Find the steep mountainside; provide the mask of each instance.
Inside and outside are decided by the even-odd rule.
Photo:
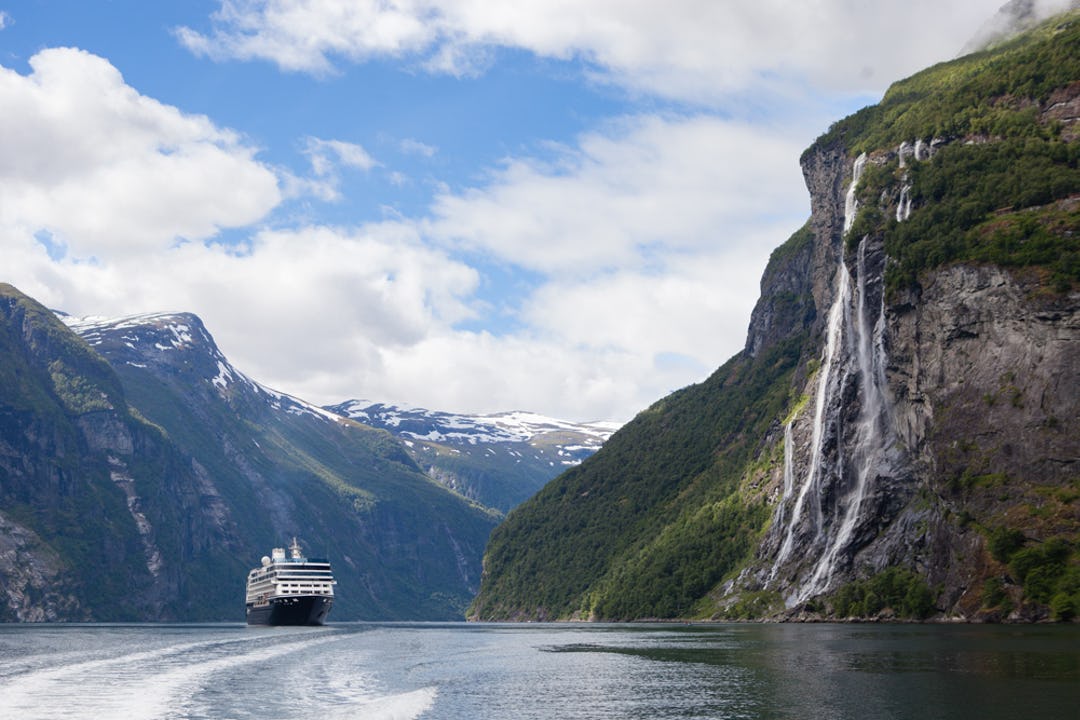
[[[618,425],[611,423],[581,424],[558,420],[530,413],[512,412],[478,416],[456,414],[357,400],[352,400],[326,409],[371,426],[385,429],[400,439],[416,462],[432,477],[465,496],[505,513],[532,495],[567,467],[575,466],[596,452]]]
[[[80,341],[50,312],[7,285],[0,285],[0,540],[0,620],[132,620],[159,617],[177,617],[225,602],[229,593],[220,584],[204,585],[199,576],[214,569],[220,574],[243,572],[243,563],[233,556],[239,548],[233,527],[202,514],[189,516],[185,527],[158,523],[161,508],[202,496],[205,480],[160,431],[133,412],[126,402],[119,379],[105,361]],[[193,585],[200,587],[198,595],[183,590]]]
[[[1070,618],[1080,613],[1080,401],[1080,142],[1080,14],[1074,11],[987,50],[924,71],[894,85],[880,102],[833,126],[801,158],[812,203],[812,219],[770,258],[744,350],[702,383],[667,396],[614,435],[596,455],[558,478],[495,529],[485,557],[485,577],[471,613],[478,618],[814,617],[885,616],[1008,619]]]
[[[336,618],[438,619],[459,617],[478,585],[480,552],[497,516],[427,479],[394,437],[262,387],[229,365],[197,317],[186,314],[148,315],[114,321],[70,322],[82,339],[33,301],[5,285],[2,410],[5,422],[0,442],[0,509],[5,547],[0,562],[8,619],[115,620],[153,619],[224,620],[241,618],[245,571],[270,549],[296,534],[312,554],[332,558],[338,580]]]

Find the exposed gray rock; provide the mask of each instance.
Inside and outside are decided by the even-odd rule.
[[[990,569],[984,533],[969,525],[969,517],[989,522],[1039,507],[1046,492],[1069,488],[1080,466],[1079,404],[1080,366],[1074,353],[1080,345],[1080,294],[1049,299],[1037,293],[1038,285],[998,267],[962,265],[943,267],[922,278],[921,287],[883,301],[883,278],[887,260],[879,238],[863,238],[837,271],[852,162],[839,147],[814,148],[802,161],[812,200],[815,241],[802,284],[812,292],[815,322],[806,322],[823,346],[810,374],[797,379],[804,398],[785,433],[775,432],[769,441],[787,450],[771,476],[774,520],[759,549],[758,560],[724,591],[767,588],[779,592],[795,613],[808,599],[892,566],[914,569],[938,590],[938,609],[963,618],[979,608],[978,593]],[[748,353],[774,339],[779,321],[770,311],[770,297],[801,286],[795,273],[767,273],[749,334]],[[1075,527],[1080,517],[1045,520],[1035,536]],[[909,164],[931,157],[912,145],[896,152]]]
[[[41,622],[88,619],[77,598],[69,586],[70,582],[59,557],[31,530],[0,514],[0,621]]]

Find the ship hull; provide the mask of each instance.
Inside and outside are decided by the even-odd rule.
[[[260,606],[247,605],[247,625],[269,625],[273,626],[286,625],[323,625],[333,604],[332,598],[321,596],[298,596],[271,599],[268,604]]]

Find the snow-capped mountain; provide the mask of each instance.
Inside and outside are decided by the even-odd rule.
[[[78,431],[58,430],[61,434],[87,433],[88,455],[99,460],[99,492],[123,504],[120,511],[87,510],[104,519],[94,540],[101,546],[141,547],[147,559],[128,573],[150,588],[127,604],[143,603],[129,613],[141,619],[229,619],[236,610],[235,580],[268,549],[296,535],[318,554],[339,559],[335,573],[341,594],[334,607],[337,618],[458,619],[478,584],[484,543],[499,515],[436,482],[413,459],[401,441],[386,432],[265,387],[232,366],[200,319],[191,313],[156,313],[112,319],[63,317],[66,329],[49,316],[39,324],[91,359],[47,358],[46,369],[33,375],[53,384],[70,412],[78,412]],[[114,619],[113,610],[90,604],[83,615],[54,610],[61,619]],[[144,448],[157,444],[172,453],[147,459]],[[91,382],[79,368],[104,361]],[[45,477],[54,463],[52,453],[39,453]],[[35,305],[11,289],[16,307]],[[0,592],[5,580],[0,558]],[[35,397],[53,397],[43,389]]]
[[[476,415],[436,411],[423,408],[361,400],[351,400],[325,408],[370,426],[386,429],[402,440],[415,459],[431,476],[458,491],[491,507],[506,511],[533,494],[549,480],[595,453],[620,425],[610,422],[577,423],[521,411]]]
[[[107,350],[109,362],[144,369],[154,363],[176,363],[177,359],[168,355],[183,355],[182,362],[203,375],[222,397],[228,397],[239,392],[250,392],[262,397],[271,408],[294,415],[307,415],[337,422],[341,415],[262,385],[235,368],[218,348],[199,318],[193,314],[181,312],[160,312],[126,316],[121,318],[89,317],[80,318],[62,313],[57,314],[63,322],[90,345],[100,350]]]
[[[506,443],[530,443],[545,444],[544,439],[558,435],[561,440],[571,439],[575,442],[560,442],[564,464],[572,465],[596,451],[620,425],[612,422],[578,423],[556,419],[534,413],[519,411],[482,415],[457,414],[398,404],[387,404],[363,400],[351,400],[328,409],[373,426],[385,428],[401,437],[455,445],[467,445]]]
[[[195,402],[204,404],[222,401],[243,416],[258,415],[270,423],[275,416],[304,416],[316,421],[343,422],[352,421],[391,432],[427,476],[478,503],[505,513],[529,497],[564,470],[577,465],[597,451],[619,426],[611,422],[575,423],[523,411],[476,415],[435,411],[407,405],[354,400],[323,408],[264,386],[234,367],[220,350],[199,318],[188,312],[160,312],[115,318],[59,316],[72,330],[103,354],[116,369],[140,370],[167,377],[184,376]]]

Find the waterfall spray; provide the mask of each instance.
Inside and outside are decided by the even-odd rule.
[[[824,355],[818,372],[809,469],[800,487],[790,519],[786,525],[784,538],[768,578],[773,579],[781,566],[790,556],[793,549],[796,529],[808,512],[806,507],[808,500],[812,507],[808,519],[814,534],[812,544],[818,544],[822,532],[823,514],[820,495],[823,447],[828,406],[841,383],[841,374],[833,370],[840,352],[851,288],[851,279],[841,251],[835,281],[835,296],[829,312]],[[849,231],[857,211],[856,188],[868,157],[863,153],[854,162],[852,179],[845,198],[844,235]],[[789,497],[785,494],[778,509],[777,526],[782,522],[782,514]]]
[[[790,607],[828,590],[846,550],[853,544],[877,477],[883,473],[891,438],[885,370],[886,360],[884,344],[885,318],[883,296],[874,310],[869,307],[869,278],[867,238],[859,240],[853,280],[841,251],[834,282],[834,299],[829,311],[825,346],[816,382],[810,454],[807,469],[796,492],[790,422],[785,428],[784,491],[775,516],[775,524],[785,532],[768,579],[772,582],[781,567],[793,557],[798,537],[800,556],[807,561],[785,602]],[[852,180],[845,197],[844,237],[851,231],[858,208],[856,189],[867,159],[864,153],[854,163]],[[854,382],[859,409],[854,423],[845,427],[844,390]],[[832,442],[836,444],[835,463],[827,455]],[[925,152],[925,147],[916,143],[915,157]],[[786,508],[794,494],[794,504],[788,517]],[[825,497],[833,498],[828,507],[822,506]]]
[[[888,407],[885,371],[886,359],[884,349],[884,305],[883,298],[872,328],[867,315],[866,299],[867,293],[866,238],[862,238],[858,248],[856,270],[857,274],[854,323],[852,327],[859,394],[861,405],[851,452],[851,462],[855,484],[838,508],[840,523],[817,562],[809,580],[795,597],[800,602],[828,588],[840,553],[852,540],[875,474],[888,446],[887,423],[883,420]]]

